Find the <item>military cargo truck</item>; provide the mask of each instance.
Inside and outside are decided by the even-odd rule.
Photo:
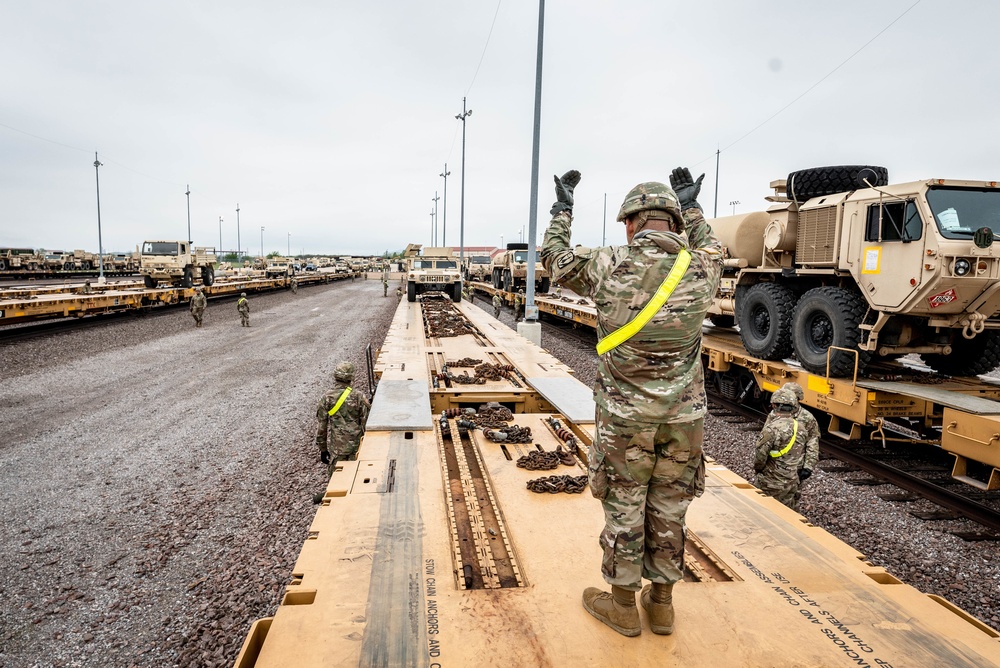
[[[467,257],[465,263],[464,272],[466,280],[475,281],[485,281],[489,277],[491,281],[492,267],[492,257],[488,254],[475,254]]]
[[[507,250],[493,257],[491,269],[492,281],[494,288],[511,292],[521,289],[526,289],[527,281],[528,243],[507,243]],[[550,288],[550,278],[540,261],[540,256],[536,253],[535,278],[535,287],[538,292],[547,293]]]
[[[431,291],[441,291],[450,296],[454,302],[460,302],[462,295],[462,279],[457,259],[453,255],[450,249],[443,247],[427,247],[420,256],[421,244],[409,244],[404,252],[407,276],[407,300],[414,303],[418,294]]]
[[[885,168],[865,166],[840,166],[800,170],[771,183],[775,195],[765,198],[774,204],[765,211],[714,219],[711,225],[728,252],[723,277],[709,317],[718,325],[739,325],[741,339],[749,354],[772,361],[793,355],[811,373],[843,377],[861,372],[873,357],[891,358],[916,352],[931,368],[949,375],[983,374],[1000,366],[1000,192],[999,182],[934,179],[889,185]]]
[[[214,282],[215,253],[206,247],[192,247],[188,241],[173,241],[144,241],[141,248],[140,263],[140,272],[147,288],[154,288],[162,281],[181,287],[192,287],[196,273],[200,274],[201,282],[206,286],[211,286]]]

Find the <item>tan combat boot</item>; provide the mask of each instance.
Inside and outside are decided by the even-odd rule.
[[[635,593],[616,586],[612,586],[612,592],[608,593],[592,587],[586,589],[583,594],[583,605],[590,614],[616,631],[628,637],[634,637],[641,634],[641,624],[637,607],[635,601]]]
[[[654,583],[650,586],[646,586],[643,590],[640,597],[641,605],[646,612],[650,623],[650,628],[655,634],[668,635],[673,632],[674,622],[674,610],[672,604],[672,590],[673,584]]]

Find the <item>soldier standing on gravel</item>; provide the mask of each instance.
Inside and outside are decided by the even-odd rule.
[[[334,373],[334,386],[323,395],[316,410],[318,422],[316,437],[316,443],[320,451],[321,462],[328,466],[328,473],[331,477],[338,461],[355,458],[364,432],[370,406],[368,401],[361,392],[356,392],[350,387],[354,374],[354,365],[343,360],[336,367]],[[322,502],[323,493],[314,496],[314,503]]]
[[[500,297],[499,293],[495,293],[492,299],[492,303],[494,311],[494,317],[498,319],[500,318],[501,309],[503,302],[502,298]]]
[[[756,485],[760,490],[773,497],[793,510],[797,510],[801,483],[810,477],[819,456],[818,433],[814,438],[810,434],[806,420],[800,418],[801,407],[793,390],[786,385],[773,393],[771,398],[772,410],[757,441],[754,463],[754,469],[757,473]]]
[[[250,308],[245,292],[242,292],[236,306],[241,319],[241,325],[244,327],[250,327]]]
[[[298,288],[298,283],[296,278],[292,276],[290,283],[291,292],[294,294],[297,294]]]
[[[387,297],[388,289],[388,279],[384,277],[382,282],[383,286],[383,293],[384,291],[383,297]]]
[[[672,586],[682,578],[686,511],[692,499],[704,491],[703,424],[706,405],[700,350],[702,323],[718,286],[722,265],[722,251],[696,200],[704,176],[695,181],[687,168],[676,168],[669,179],[673,187],[654,182],[641,183],[627,194],[617,219],[625,224],[627,245],[591,249],[570,244],[574,188],[581,178],[575,170],[555,179],[557,201],[550,210],[553,216],[544,238],[540,259],[554,282],[596,302],[599,363],[595,392],[597,433],[588,458],[591,492],[603,503],[605,526],[599,540],[603,552],[602,575],[611,586],[610,594],[592,586],[583,592],[583,607],[596,618],[625,636],[639,636],[642,628],[635,598],[644,578],[650,581],[640,598],[654,634],[673,633]]]
[[[201,286],[196,286],[194,295],[190,301],[190,312],[195,321],[197,329],[203,326],[203,315],[207,305],[207,299]]]
[[[524,317],[525,303],[525,299],[523,290],[518,290],[514,297],[514,309],[515,313],[514,317],[516,322]]]
[[[798,412],[794,417],[799,421],[800,429],[805,429],[807,451],[819,452],[819,440],[821,433],[818,422],[811,412],[802,404],[804,397],[804,392],[801,386],[795,382],[786,382],[781,389],[787,389],[793,392],[798,402]],[[776,417],[776,413],[773,411],[766,417],[765,427]],[[806,474],[807,477],[812,474]],[[818,453],[816,458],[818,461]]]
[[[398,303],[401,299],[403,295],[403,291],[401,287],[397,285],[396,290],[397,301]]]

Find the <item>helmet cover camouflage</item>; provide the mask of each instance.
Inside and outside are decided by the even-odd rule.
[[[804,398],[804,392],[802,387],[798,383],[794,382],[788,382],[783,385],[781,389],[787,389],[792,391],[795,395],[798,401],[801,402]]]
[[[246,297],[246,293],[244,292],[242,292],[241,295],[241,297]]]
[[[771,397],[771,403],[773,407],[790,407],[790,410],[787,408],[779,412],[790,412],[798,409],[798,400],[794,392],[786,387],[782,387],[774,392]]]
[[[665,184],[657,182],[646,182],[635,186],[626,196],[617,217],[617,222],[623,222],[632,214],[648,210],[661,210],[671,212],[676,220],[682,221],[681,211],[677,195],[671,187]]]
[[[353,381],[354,371],[354,366],[349,362],[340,362],[336,367],[334,371],[334,379],[338,381],[347,382]]]

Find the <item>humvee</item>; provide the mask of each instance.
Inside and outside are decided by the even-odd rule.
[[[455,303],[461,301],[462,293],[462,279],[457,260],[452,254],[450,249],[442,247],[429,247],[420,255],[421,244],[409,244],[404,253],[407,275],[407,300],[414,303],[418,294],[430,291],[441,291],[449,295]]]

